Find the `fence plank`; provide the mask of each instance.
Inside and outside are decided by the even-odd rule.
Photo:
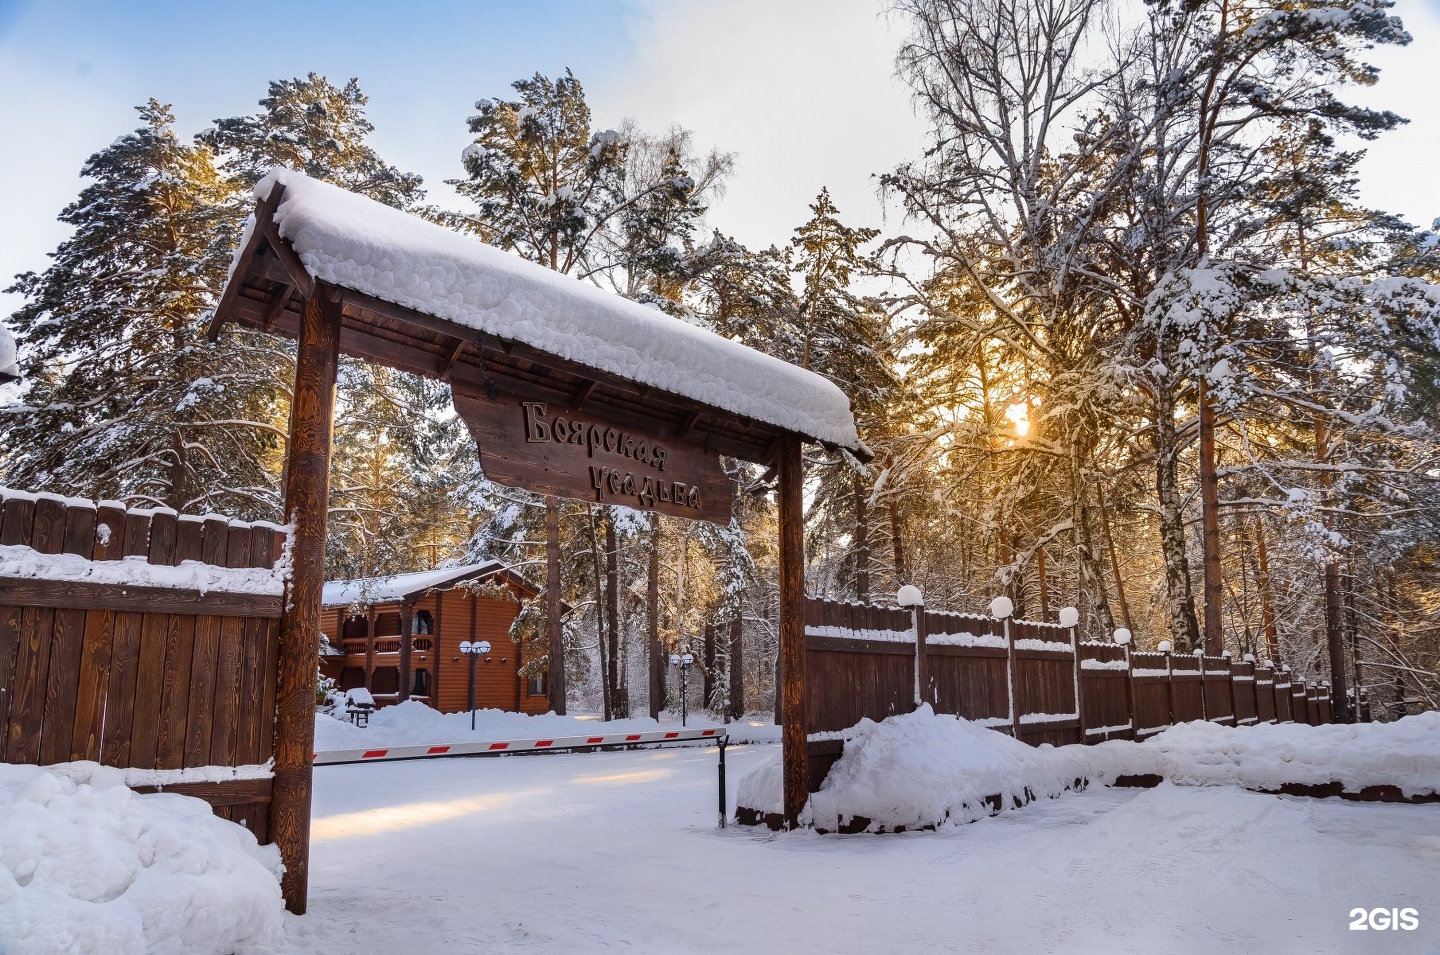
[[[82,643],[76,707],[73,723],[71,758],[95,761],[99,759],[105,701],[108,694],[115,614],[109,611],[93,610],[87,613]]]
[[[184,764],[188,767],[209,765],[215,679],[215,668],[219,653],[221,618],[210,616],[196,617],[187,713]]]
[[[138,656],[137,679],[134,697],[131,735],[131,748],[128,765],[138,768],[155,768],[158,751],[163,687],[165,679],[166,646],[171,618],[168,614],[148,613],[143,615]]]
[[[196,621],[194,615],[169,615],[166,633],[164,674],[160,691],[160,707],[157,734],[155,765],[157,769],[178,769],[184,767],[187,723]],[[260,719],[264,712],[262,707],[255,717]]]
[[[7,762],[8,738],[8,729],[16,679],[16,666],[21,636],[22,608],[15,606],[0,606],[0,762]]]
[[[40,740],[55,610],[47,608],[24,608],[22,612],[16,667],[16,680],[7,734],[6,761],[16,763],[37,763],[40,753]]]
[[[238,746],[238,729],[242,704],[241,691],[241,670],[244,659],[243,633],[244,621],[238,618],[226,618],[222,621],[218,654],[215,667],[215,680],[212,701],[213,714],[211,724],[210,762],[217,765],[234,765]],[[232,539],[241,535],[232,535]]]
[[[72,749],[74,718],[82,660],[86,613],[76,609],[57,609],[55,613],[44,707],[40,760],[44,765],[67,761]],[[63,551],[90,560],[94,549],[97,512],[93,506],[78,502],[66,507]]]
[[[6,761],[18,763],[34,763],[39,761],[46,692],[48,687],[50,661],[55,612],[52,608],[27,607],[22,610],[14,673],[15,677],[5,751]],[[17,539],[14,543],[27,545],[43,554],[58,554],[64,549],[66,508],[62,499],[49,493],[36,496],[30,511],[29,525],[23,538]],[[17,519],[24,522],[23,512]]]
[[[177,524],[177,538],[174,557],[177,564],[187,560],[202,561],[203,519],[190,515],[180,515]]]
[[[37,496],[35,503],[34,517],[28,546],[43,554],[59,554],[64,550],[66,526],[67,509],[63,500],[55,495],[43,494]]]
[[[28,497],[7,497],[4,502],[3,516],[0,516],[0,544],[29,546],[35,506],[34,500]]]
[[[138,685],[141,637],[145,614],[125,612],[116,614],[110,664],[110,677],[105,702],[100,761],[107,766],[128,767],[130,758],[136,690]]]

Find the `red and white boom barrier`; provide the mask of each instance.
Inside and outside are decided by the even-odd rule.
[[[327,751],[314,754],[314,764],[319,765],[462,756],[499,755],[528,752],[579,749],[598,747],[627,746],[701,740],[723,740],[727,735],[724,726],[638,733],[630,733],[458,743],[443,745],[417,745],[382,748]]]

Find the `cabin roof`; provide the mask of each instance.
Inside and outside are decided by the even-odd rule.
[[[770,461],[777,435],[795,434],[868,460],[871,453],[859,439],[847,395],[823,377],[577,279],[560,274],[429,221],[288,169],[276,168],[256,185],[257,211],[247,227],[211,327],[214,335],[226,320],[295,337],[304,301],[323,283],[338,291],[342,304],[341,350],[354,356],[458,384],[487,386],[522,394],[544,395],[573,404],[588,402],[653,422],[658,433],[695,434],[712,450],[753,461]]]
[[[325,582],[322,592],[322,607],[329,608],[397,603],[416,598],[431,590],[446,589],[466,581],[496,575],[505,577],[507,581],[518,585],[529,595],[535,591],[508,566],[498,561],[489,561],[484,563],[440,568],[434,570],[395,575]]]

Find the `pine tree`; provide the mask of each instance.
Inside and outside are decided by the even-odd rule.
[[[59,218],[76,230],[54,253],[47,271],[22,275],[12,289],[29,299],[11,321],[20,334],[28,386],[24,403],[0,417],[5,443],[11,450],[6,479],[20,486],[195,511],[214,510],[246,516],[274,517],[277,507],[274,478],[283,441],[283,408],[278,407],[280,355],[256,337],[232,332],[215,345],[205,342],[203,324],[222,284],[238,227],[232,213],[233,190],[216,172],[209,149],[184,143],[176,134],[170,108],[153,100],[138,109],[144,124],[87,159],[81,175],[93,180]]]
[[[332,576],[354,577],[406,572],[460,555],[466,515],[444,504],[473,459],[472,447],[455,422],[444,419],[449,389],[441,383],[384,367],[342,358],[338,386],[327,568]],[[354,78],[341,87],[312,72],[304,77],[272,81],[255,114],[220,119],[198,138],[216,149],[221,169],[238,190],[248,190],[275,165],[284,165],[393,206],[425,214],[423,180],[384,161],[368,141],[374,128],[366,116],[367,98]]]
[[[282,165],[399,208],[411,208],[424,198],[422,178],[384,162],[367,141],[374,128],[364,114],[368,100],[353,77],[341,88],[313,72],[306,76],[270,82],[267,96],[260,100],[261,111],[252,115],[217,119],[214,126],[201,135],[201,140],[223,158],[221,170],[240,186],[250,188],[276,165]]]

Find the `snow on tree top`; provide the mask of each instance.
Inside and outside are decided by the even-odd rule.
[[[863,452],[847,396],[827,379],[581,281],[552,271],[412,215],[285,168],[275,168],[256,185],[255,194],[263,202],[278,182],[286,191],[274,217],[280,235],[289,241],[309,273],[316,279],[382,299],[466,327],[519,342],[558,357],[828,443]]]

